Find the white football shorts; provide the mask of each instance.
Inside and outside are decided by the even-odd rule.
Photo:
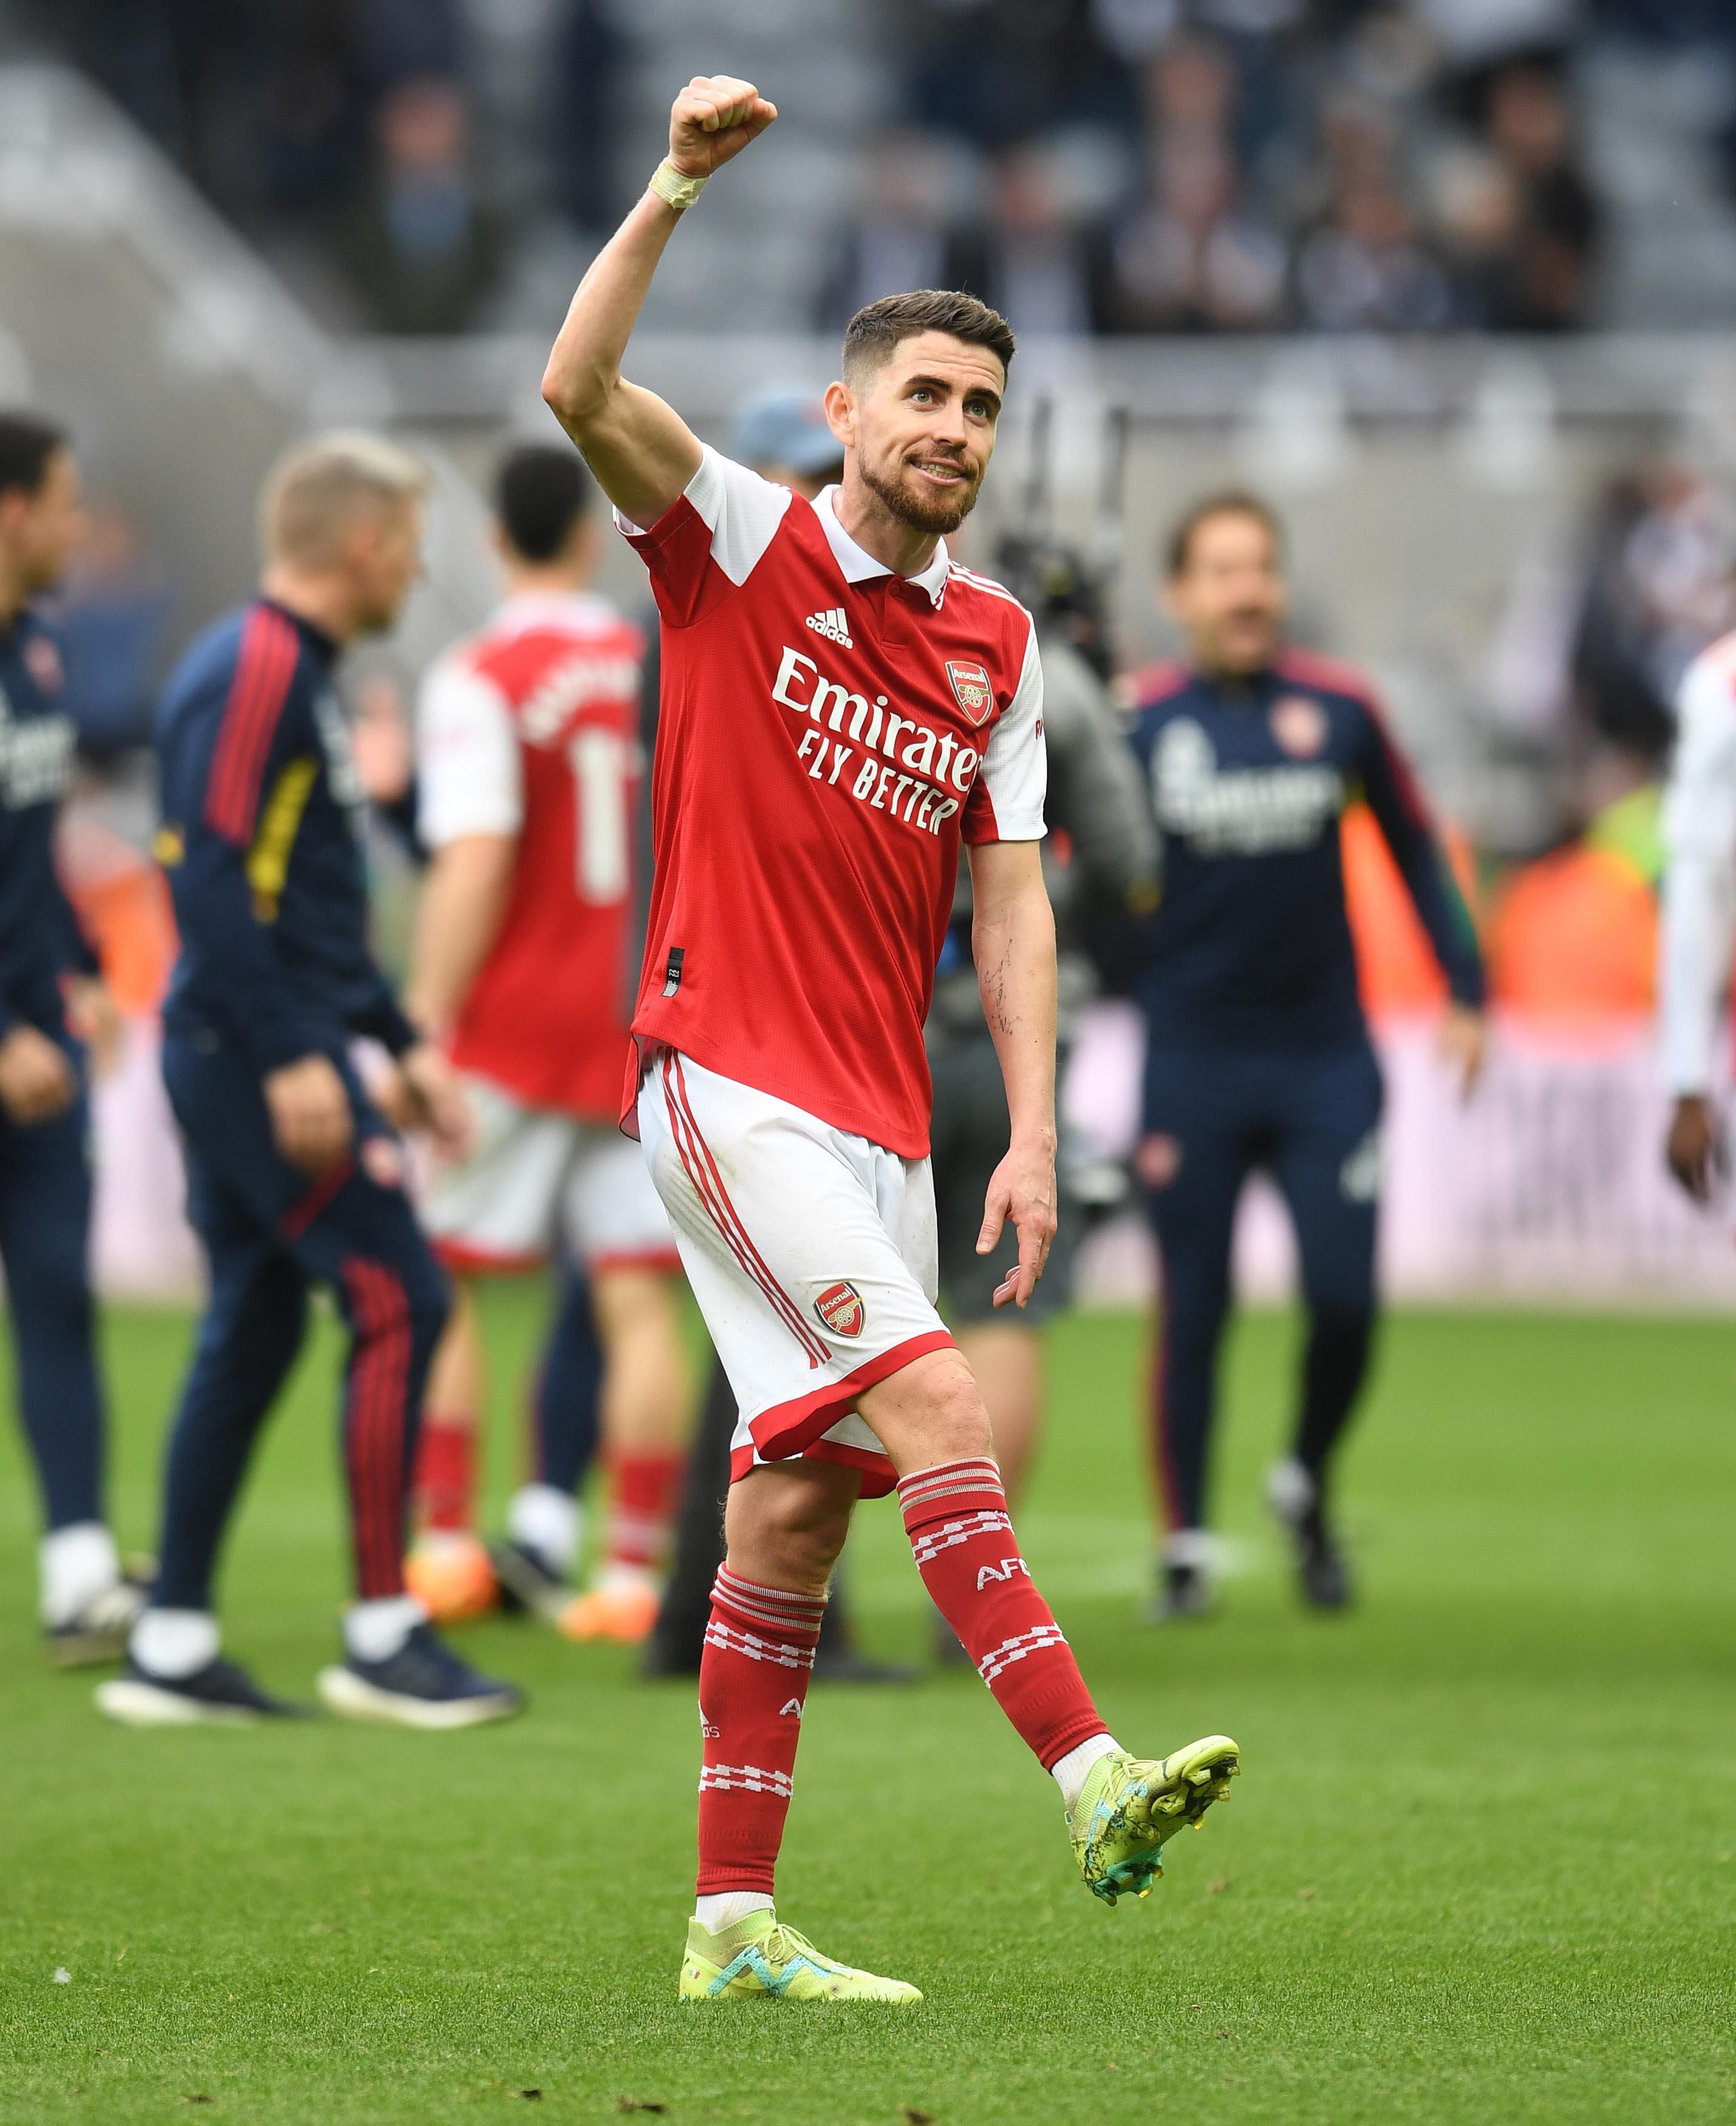
[[[560,1243],[590,1271],[640,1266],[674,1271],[680,1264],[668,1221],[638,1147],[612,1123],[592,1123],[560,1112],[528,1107],[491,1080],[465,1073],[461,1080],[475,1126],[475,1146],[465,1160],[437,1166],[422,1207],[423,1221],[442,1260],[455,1269],[511,1271],[535,1268]]]
[[[937,1246],[934,1191],[929,1160],[905,1159],[781,1100],[663,1050],[645,1072],[637,1108],[644,1157],[675,1233],[688,1279],[740,1409],[731,1453],[733,1480],[761,1463],[805,1455],[859,1468],[865,1496],[881,1495],[894,1486],[894,1471],[879,1440],[854,1408],[856,1394],[952,1339],[936,1311]]]

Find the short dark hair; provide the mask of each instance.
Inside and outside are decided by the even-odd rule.
[[[1265,527],[1281,556],[1285,545],[1283,527],[1274,508],[1252,489],[1226,489],[1209,493],[1193,502],[1166,535],[1161,550],[1167,576],[1172,580],[1184,574],[1189,566],[1195,536],[1205,523],[1219,516],[1240,515],[1253,518]]]
[[[577,451],[554,446],[524,445],[508,451],[498,467],[495,484],[495,507],[507,539],[514,552],[531,563],[552,560],[564,549],[577,522],[588,510],[592,482]]]
[[[54,423],[34,415],[17,411],[0,411],[0,494],[17,488],[35,497],[42,488],[50,460],[56,451],[68,447],[68,438],[65,432]]]
[[[844,372],[881,366],[903,340],[928,331],[940,332],[969,344],[988,348],[999,358],[1004,372],[1009,370],[1016,347],[1015,335],[1005,318],[980,300],[964,291],[927,289],[885,296],[858,309],[846,329],[843,345]]]

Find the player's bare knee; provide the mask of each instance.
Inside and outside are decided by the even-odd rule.
[[[993,1433],[982,1394],[967,1362],[956,1349],[949,1349],[929,1354],[884,1382],[861,1398],[862,1414],[880,1438],[900,1473],[955,1459],[993,1457]]]
[[[936,1385],[924,1416],[924,1429],[935,1461],[993,1457],[993,1433],[986,1407],[974,1377],[961,1365],[955,1375]]]
[[[847,1533],[855,1486],[829,1481],[831,1475],[805,1466],[790,1469],[757,1469],[732,1488],[724,1524],[731,1569],[764,1584],[818,1593],[823,1590]]]

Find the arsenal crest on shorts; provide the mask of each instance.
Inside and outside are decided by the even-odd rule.
[[[823,1325],[838,1337],[856,1338],[862,1333],[866,1319],[866,1311],[861,1297],[856,1287],[847,1281],[839,1281],[825,1288],[814,1302],[815,1311]]]
[[[951,659],[946,663],[946,670],[955,697],[963,712],[973,725],[981,725],[993,708],[993,689],[985,668],[979,664]]]
[[[1293,758],[1309,758],[1321,753],[1328,735],[1328,718],[1319,703],[1307,696],[1290,695],[1281,697],[1271,709],[1269,720],[1271,730],[1282,749]]]

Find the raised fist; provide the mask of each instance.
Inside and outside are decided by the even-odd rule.
[[[671,111],[669,162],[682,176],[707,177],[743,149],[776,119],[776,107],[760,97],[754,85],[730,77],[695,77],[675,100]]]

